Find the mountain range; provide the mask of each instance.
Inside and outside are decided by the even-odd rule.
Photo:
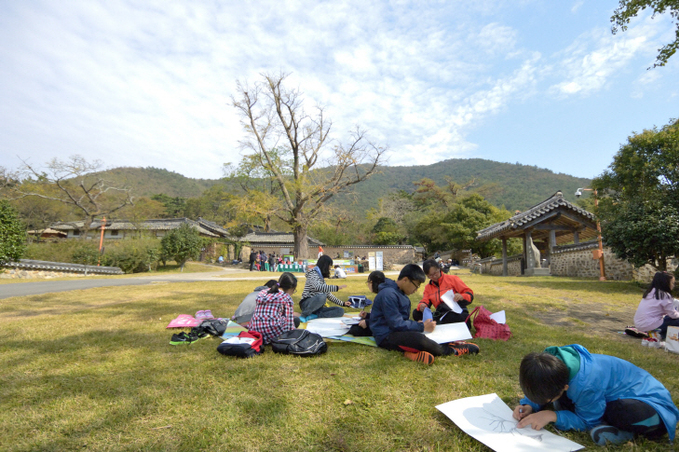
[[[557,191],[562,191],[566,200],[575,201],[574,193],[578,187],[587,187],[591,180],[572,176],[529,165],[504,163],[481,159],[449,159],[429,165],[419,166],[382,166],[377,173],[365,181],[353,186],[350,192],[340,194],[332,200],[332,204],[349,211],[363,214],[368,209],[378,207],[378,200],[392,192],[401,190],[412,192],[417,188],[413,183],[425,178],[431,179],[438,185],[446,185],[448,179],[462,185],[474,181],[468,191],[478,191],[490,202],[499,207],[503,206],[510,211],[526,209],[553,195]],[[196,197],[209,187],[221,183],[230,184],[226,179],[193,179],[168,170],[150,167],[142,168],[121,167],[108,170],[101,174],[112,182],[132,187],[134,196],[149,196],[162,193],[172,197]]]

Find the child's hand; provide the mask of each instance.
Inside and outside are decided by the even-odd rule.
[[[519,405],[514,409],[513,414],[514,419],[518,420],[522,420],[523,418],[532,413],[533,409],[532,406],[528,405]]]
[[[347,302],[344,302],[344,306],[347,307],[349,307],[353,304],[349,301],[345,301]]]
[[[362,319],[366,318],[367,314],[367,312],[366,311],[362,311],[359,313],[359,317],[363,318]]]
[[[338,290],[339,290],[343,289],[347,287],[347,285],[340,285],[339,287],[338,285]]]
[[[358,324],[361,328],[365,329],[367,328],[367,324],[365,320],[361,320]]]
[[[429,333],[433,332],[435,328],[436,324],[436,322],[432,320],[428,320],[424,322],[424,332]]]
[[[547,410],[544,410],[527,416],[518,423],[517,426],[519,428],[523,428],[530,425],[534,430],[539,430],[551,422],[556,422],[557,419],[556,412]]]

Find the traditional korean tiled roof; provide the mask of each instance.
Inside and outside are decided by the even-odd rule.
[[[177,218],[173,219],[157,219],[147,220],[136,224],[127,220],[111,220],[106,222],[105,230],[135,230],[139,229],[155,231],[162,231],[175,229],[186,223],[190,225],[201,234],[210,237],[220,237],[221,235],[210,230],[202,225],[198,222],[185,218]],[[51,228],[59,231],[80,230],[84,229],[84,221],[58,223],[51,225]],[[101,221],[95,221],[90,226],[90,230],[101,228]]]
[[[17,268],[29,270],[55,271],[60,272],[72,272],[81,273],[102,274],[119,275],[124,274],[119,267],[111,267],[87,265],[78,264],[43,261],[21,259],[19,262],[12,262],[6,263],[2,266],[9,268]]]
[[[263,232],[250,232],[241,239],[241,241],[250,243],[250,244],[263,246],[268,244],[275,245],[287,245],[294,246],[294,233],[272,232],[267,233]],[[313,246],[325,246],[325,244],[308,236],[308,245]]]
[[[477,236],[476,240],[484,241],[501,236],[510,231],[521,230],[526,225],[530,223],[534,223],[535,220],[548,215],[553,211],[559,209],[564,209],[580,217],[589,223],[596,223],[595,215],[565,200],[561,191],[557,191],[554,195],[542,202],[535,205],[523,212],[518,213],[507,220],[497,223],[477,232]]]

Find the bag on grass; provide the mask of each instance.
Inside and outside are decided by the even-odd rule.
[[[665,350],[675,353],[679,353],[679,327],[673,326],[669,326],[667,330],[666,338],[665,343]]]
[[[362,309],[372,304],[372,301],[365,296],[349,296],[347,300],[351,303],[351,307],[358,309]]]
[[[321,336],[303,329],[293,329],[282,334],[271,342],[273,352],[277,353],[298,355],[303,356],[310,356],[324,354],[327,350],[327,345]]]
[[[467,318],[467,321],[473,317],[473,326],[475,330],[474,338],[484,338],[507,341],[511,336],[511,332],[509,326],[506,324],[501,324],[490,318],[491,312],[482,306],[478,306],[471,312]]]
[[[228,324],[228,320],[220,319],[207,319],[200,324],[198,328],[209,334],[213,336],[221,337],[224,333]]]
[[[262,334],[255,331],[244,331],[235,336],[224,341],[218,346],[217,351],[222,354],[228,356],[234,356],[244,358],[252,357],[260,354],[264,352]]]

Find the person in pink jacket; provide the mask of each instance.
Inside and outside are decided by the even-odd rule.
[[[651,284],[644,294],[635,314],[634,318],[635,326],[639,331],[649,331],[659,328],[662,339],[664,340],[666,335],[668,326],[679,326],[679,311],[676,310],[671,292],[675,285],[675,277],[666,272],[657,272],[654,277]]]

